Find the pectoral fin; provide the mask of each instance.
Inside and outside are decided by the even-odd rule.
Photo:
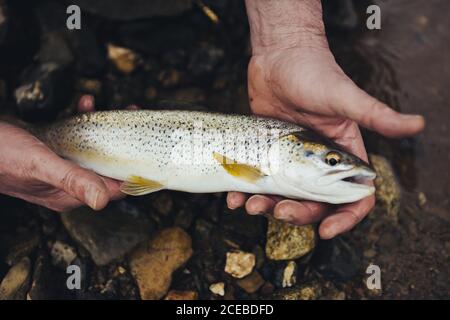
[[[222,155],[216,152],[213,152],[213,156],[215,160],[219,162],[219,163],[229,174],[233,176],[252,183],[256,182],[259,179],[265,175],[256,167],[250,165],[237,163],[237,162]]]
[[[158,191],[164,188],[164,185],[156,181],[151,180],[143,178],[139,176],[131,176],[125,181],[124,181],[120,188],[121,192],[129,195],[138,196]]]

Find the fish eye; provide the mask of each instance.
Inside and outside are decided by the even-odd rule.
[[[325,157],[325,161],[328,165],[333,166],[334,166],[340,163],[341,161],[341,156],[339,153],[335,152],[331,151],[333,152],[329,152]]]

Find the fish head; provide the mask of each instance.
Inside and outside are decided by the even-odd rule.
[[[334,143],[309,130],[305,130],[282,136],[276,145],[271,147],[269,151],[269,164],[274,179],[279,187],[284,189],[285,194],[290,194],[295,198],[312,200],[336,204],[357,201],[374,193],[374,187],[366,182],[375,179],[376,174],[369,164],[356,156],[346,151],[341,147]]]

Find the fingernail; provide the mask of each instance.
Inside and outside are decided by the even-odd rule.
[[[235,198],[236,197],[232,196],[228,198],[227,205],[230,210],[234,210],[238,208],[238,205],[236,203]]]
[[[423,117],[420,115],[414,115],[408,114],[404,114],[403,117],[407,120],[421,120]]]
[[[85,195],[87,204],[88,206],[95,210],[97,210],[97,204],[100,193],[100,191],[98,190],[93,190],[92,191],[88,191]]]
[[[333,238],[337,235],[337,231],[335,227],[331,226],[323,229],[321,233],[321,238],[325,240],[328,240]]]
[[[288,205],[280,205],[280,207],[274,214],[274,216],[276,219],[288,222],[292,221],[292,213]]]

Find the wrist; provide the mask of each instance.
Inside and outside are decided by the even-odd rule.
[[[261,54],[275,50],[286,49],[305,46],[314,47],[328,47],[325,35],[325,30],[322,17],[322,8],[320,0],[246,0],[246,5],[250,28],[252,49],[253,55]]]

